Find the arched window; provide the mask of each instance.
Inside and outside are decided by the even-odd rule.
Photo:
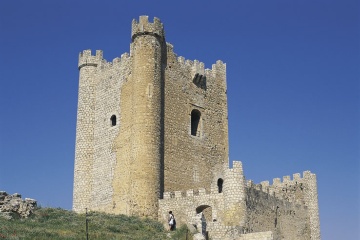
[[[223,181],[222,177],[221,179],[220,177],[217,182],[218,188],[218,193],[222,193]]]
[[[112,115],[110,119],[111,123],[111,126],[116,126],[116,115]]]
[[[199,132],[200,119],[201,115],[200,111],[199,111],[195,109],[193,111],[192,109],[191,116],[191,135],[195,136],[199,136],[198,132]]]

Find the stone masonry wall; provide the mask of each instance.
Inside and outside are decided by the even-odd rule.
[[[93,184],[93,189],[91,197],[91,208],[107,212],[111,212],[113,205],[113,198],[114,189],[112,185],[113,184],[114,172],[116,161],[116,155],[114,149],[114,143],[115,139],[118,135],[121,124],[121,111],[120,107],[121,89],[123,83],[128,76],[130,71],[129,63],[130,65],[129,54],[123,54],[120,58],[116,58],[110,63],[103,60],[101,64],[99,65],[97,73],[96,91],[95,114],[94,135],[94,160],[92,172]],[[111,117],[116,115],[116,122],[115,126],[112,126]]]
[[[223,182],[224,204],[224,208],[223,213],[221,217],[224,225],[229,226],[243,226],[245,221],[246,215],[246,209],[245,200],[246,196],[245,191],[245,181],[243,173],[242,163],[239,161],[233,161],[233,168],[229,170],[226,164],[224,183]]]
[[[246,189],[247,195],[246,201],[247,211],[247,216],[244,227],[244,233],[260,232],[267,231],[272,231],[274,235],[274,239],[310,239],[310,232],[308,218],[307,209],[304,205],[300,205],[280,199],[265,192],[259,189],[255,186],[251,185]]]
[[[167,65],[165,73],[165,176],[165,191],[182,191],[204,187],[208,192],[211,188],[211,184],[216,185],[216,181],[222,177],[222,169],[223,163],[228,163],[228,133],[226,83],[226,66],[220,61],[213,65],[211,69],[204,69],[204,64],[196,60],[194,61],[186,60],[182,57],[179,57],[174,53],[172,44],[167,44]],[[201,115],[198,130],[196,136],[191,135],[191,113],[194,109],[199,111]]]
[[[201,212],[207,208],[212,207],[211,219],[206,219],[207,223],[214,221],[219,221],[218,217],[217,219],[218,211],[222,210],[224,206],[223,193],[207,193],[205,189],[203,188],[195,191],[193,190],[189,190],[185,192],[180,191],[170,192],[164,192],[164,199],[159,200],[159,219],[165,226],[167,225],[168,213],[171,209],[175,215],[178,226],[180,226],[183,224],[188,224],[191,226],[196,225],[196,221],[197,213]],[[197,231],[201,231],[201,227],[197,227]],[[208,227],[206,231],[210,231]]]
[[[134,20],[132,26],[132,41],[130,54],[132,61],[131,70],[131,74],[121,90],[120,108],[122,112],[121,117],[121,124],[120,131],[115,141],[117,161],[115,171],[115,177],[113,182],[113,186],[115,190],[113,198],[115,203],[113,211],[119,213],[157,218],[158,200],[163,190],[163,103],[164,81],[164,70],[166,63],[166,55],[164,55],[165,42],[163,34],[163,27],[159,20],[155,18],[153,23],[149,22],[147,17],[143,16],[138,22]]]
[[[305,171],[304,174],[304,178],[303,178],[306,185],[305,191],[305,195],[304,200],[305,200],[305,204],[308,208],[309,219],[311,234],[311,239],[321,240],[320,227],[319,210],[318,201],[317,180],[315,174],[310,172],[311,171]]]
[[[94,157],[94,135],[95,85],[97,67],[102,59],[102,51],[97,51],[95,56],[91,55],[91,50],[86,50],[79,54],[79,61],[78,65],[79,69],[79,82],[78,105],[77,114],[76,137],[75,159],[74,174],[73,208],[75,211],[84,212],[86,208],[90,208],[93,182],[92,172]]]
[[[213,187],[209,193],[203,187],[195,191],[191,189],[187,191],[164,192],[164,199],[159,200],[159,220],[166,225],[169,211],[173,211],[175,215],[178,225],[187,224],[191,227],[195,227],[197,231],[204,235],[208,234],[211,239],[227,239],[231,237],[236,237],[243,233],[237,230],[243,220],[245,211],[244,206],[244,190],[242,166],[241,162],[235,162],[233,168],[229,169],[226,163],[224,166],[224,191],[219,194],[219,188]],[[231,222],[229,217],[234,217]],[[211,209],[210,213],[205,211]],[[198,220],[203,218],[203,222]],[[200,216],[199,214],[205,214]]]
[[[149,23],[147,17],[140,17],[139,23],[133,22],[133,40],[143,39],[140,44],[133,44],[130,56],[125,54],[111,62],[104,61],[102,51],[98,50],[94,56],[89,49],[80,54],[79,61],[80,72],[74,188],[74,211],[83,211],[87,208],[104,211],[130,214],[129,206],[134,203],[135,190],[140,194],[137,198],[141,199],[146,198],[144,185],[155,170],[154,179],[162,190],[157,194],[161,197],[162,191],[178,190],[205,187],[208,192],[212,186],[216,186],[217,179],[222,178],[222,164],[228,161],[228,134],[226,88],[226,65],[219,61],[209,69],[204,69],[204,64],[197,61],[192,62],[176,56],[170,44],[161,46],[147,62],[145,55],[157,47],[153,43],[154,36],[144,37],[141,32],[163,35],[163,27],[158,19],[154,19],[154,23]],[[191,111],[194,109],[200,110],[201,116],[198,136],[191,136]],[[151,126],[153,117],[157,118],[157,130],[161,134],[156,137]],[[138,187],[134,187],[134,175],[144,177]],[[140,110],[144,95],[150,100],[144,109]],[[117,119],[117,126],[110,126],[110,118],[114,114]],[[156,166],[140,165],[148,161],[155,161]],[[140,160],[142,151],[147,160]],[[135,164],[135,159],[140,164]],[[137,50],[143,48],[148,50]]]
[[[299,174],[294,174],[294,180],[290,180],[290,176],[285,176],[283,183],[276,177],[272,186],[266,180],[260,184],[254,184],[250,179],[245,186],[241,162],[234,161],[233,169],[224,168],[224,181],[223,192],[219,193],[217,188],[212,188],[210,193],[204,189],[183,191],[167,192],[164,193],[164,199],[159,200],[159,219],[165,226],[168,215],[168,211],[173,211],[179,224],[187,224],[191,227],[194,226],[197,232],[207,235],[214,239],[294,239],[298,240],[307,239],[320,239],[315,237],[311,226],[309,209],[306,204],[306,198],[308,186],[309,176],[312,176],[310,172],[306,171],[302,179]],[[211,209],[210,217],[199,217],[200,212],[204,214],[206,209]]]
[[[118,133],[120,126],[120,90],[123,82],[129,74],[130,70],[129,65],[129,58],[128,54],[123,54],[120,58],[116,58],[111,62],[104,61],[102,51],[97,50],[95,55],[91,55],[91,50],[86,50],[80,54],[79,59],[80,78],[79,85],[79,95],[77,128],[76,151],[74,189],[74,197],[73,210],[83,212],[86,208],[100,211],[111,212],[113,204],[112,200],[113,192],[112,184],[116,160],[116,156],[113,148],[114,140]],[[115,115],[117,119],[116,126],[111,126],[110,118]]]
[[[79,54],[79,89],[74,177],[73,211],[82,212],[87,208],[91,210],[159,218],[166,225],[169,209],[174,212],[178,223],[187,223],[201,235],[209,234],[212,239],[241,239],[245,240],[276,239],[311,239],[320,240],[320,226],[318,208],[316,175],[308,171],[304,172],[303,179],[295,173],[292,181],[287,175],[282,182],[276,178],[271,186],[267,180],[255,186],[250,180],[246,185],[241,163],[235,161],[232,169],[228,169],[228,117],[227,108],[226,65],[219,60],[209,69],[205,69],[204,64],[196,60],[190,61],[176,55],[171,44],[166,43],[163,26],[159,19],[149,22],[147,16],[141,16],[139,21],[134,20],[132,24],[132,42],[130,46],[130,54],[124,54],[110,62],[104,61],[102,51],[98,50],[94,56],[89,49]],[[191,124],[199,115],[199,122],[195,134],[191,128]],[[112,126],[111,116],[116,116],[116,125]],[[191,119],[193,110],[197,112],[195,118]]]
[[[316,175],[308,171],[304,171],[302,179],[299,173],[293,174],[293,179],[291,180],[290,176],[284,176],[282,182],[280,178],[274,178],[271,186],[268,181],[264,181],[257,185],[253,184],[252,181],[248,181],[247,194],[247,198],[246,202],[248,211],[248,216],[246,230],[252,232],[262,231],[271,229],[274,233],[274,239],[280,239],[285,236],[285,239],[320,239],[320,225],[318,215],[318,208],[316,182]]]

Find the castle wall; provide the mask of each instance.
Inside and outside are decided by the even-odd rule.
[[[279,240],[282,236],[286,239],[320,239],[320,226],[318,214],[318,205],[316,183],[316,175],[308,171],[304,171],[302,179],[299,173],[293,174],[293,179],[291,180],[290,176],[284,176],[282,182],[280,178],[274,178],[271,186],[268,181],[261,182],[261,184],[255,185],[250,181],[248,182],[246,203],[248,214],[247,222],[245,226],[247,230],[252,232],[263,231],[271,229],[274,233],[274,238]]]
[[[185,192],[181,191],[169,192],[164,192],[164,198],[159,201],[159,220],[165,224],[167,223],[168,213],[170,210],[174,212],[176,220],[179,225],[184,224],[191,223],[196,215],[196,210],[199,206],[202,211],[208,207],[214,206],[212,215],[210,219],[207,219],[207,221],[217,221],[217,208],[222,210],[223,206],[223,193],[207,193],[205,189],[201,188],[202,189],[194,190],[190,189]]]
[[[224,166],[224,191],[220,193],[218,188],[212,188],[210,193],[203,188],[201,188],[195,191],[192,189],[185,191],[164,192],[164,199],[159,200],[159,220],[166,225],[169,211],[173,211],[178,225],[185,224],[191,227],[194,226],[198,232],[204,235],[208,234],[211,239],[234,239],[230,237],[239,237],[242,231],[239,231],[239,227],[242,223],[246,212],[244,198],[244,179],[241,162],[234,162],[233,168],[229,169],[226,163]],[[206,210],[212,210],[209,212]]]
[[[320,225],[318,211],[316,175],[306,170],[301,179],[300,174],[294,174],[292,181],[288,175],[282,181],[276,177],[271,186],[267,180],[256,185],[249,181],[246,185],[241,162],[234,161],[232,170],[228,168],[228,130],[226,84],[226,65],[219,60],[209,69],[205,69],[204,64],[196,60],[190,61],[176,55],[171,44],[166,44],[162,23],[156,17],[151,24],[146,16],[141,16],[138,23],[135,19],[132,25],[132,42],[130,46],[130,54],[125,54],[109,63],[103,59],[102,51],[97,50],[94,56],[89,49],[79,54],[79,91],[74,179],[74,191],[73,210],[81,213],[87,208],[91,210],[142,216],[157,218],[167,226],[168,211],[174,211],[178,224],[185,223],[205,236],[207,231],[212,239],[246,239],[250,240],[271,239],[311,239],[320,240]],[[116,116],[116,123],[110,119]]]
[[[113,59],[115,60],[111,63],[104,61],[99,65],[97,75],[94,132],[94,146],[95,150],[93,167],[92,171],[93,175],[93,191],[91,197],[91,208],[100,211],[110,212],[113,206],[113,201],[112,197],[116,189],[113,188],[114,171],[116,162],[116,155],[114,149],[114,139],[118,136],[121,125],[120,119],[122,113],[120,108],[121,88],[123,83],[129,74],[130,68],[129,56],[127,54],[123,54],[121,58]],[[112,126],[111,116],[116,116],[116,122],[115,126]]]
[[[122,84],[126,79],[130,71],[128,54],[123,54],[121,58],[115,58],[113,62],[107,62],[103,58],[103,53],[99,50],[96,51],[96,55],[91,55],[91,50],[86,50],[80,54],[79,61],[80,76],[79,87],[79,101],[77,131],[75,168],[74,191],[74,210],[81,212],[87,209],[110,212],[113,205],[112,198],[114,190],[112,183],[114,175],[114,169],[116,161],[116,156],[114,150],[114,139],[118,134],[120,126],[120,91]],[[112,127],[111,118],[114,114],[117,118],[116,125]]]
[[[159,200],[159,220],[167,224],[168,211],[173,211],[179,224],[186,224],[191,227],[195,226],[196,230],[204,235],[208,234],[213,239],[252,239],[256,240],[265,239],[295,239],[299,240],[306,239],[320,239],[315,236],[311,226],[311,214],[310,210],[306,204],[306,200],[309,190],[308,181],[312,182],[313,178],[308,177],[313,175],[306,170],[302,179],[299,174],[295,174],[292,181],[289,176],[285,176],[282,182],[279,178],[275,178],[271,186],[267,180],[259,184],[254,184],[250,179],[245,186],[241,162],[234,161],[233,169],[224,168],[224,184],[222,193],[218,193],[217,188],[212,188],[212,192],[207,192],[205,189],[169,192],[164,192],[164,199]],[[206,209],[211,209],[210,217],[206,215]]]
[[[224,162],[228,163],[228,133],[226,83],[226,66],[220,61],[213,65],[211,69],[204,69],[204,64],[195,60],[195,61],[186,60],[182,57],[177,57],[173,51],[172,44],[167,44],[167,67],[165,73],[165,151],[164,155],[165,163],[165,191],[186,190],[192,188],[194,189],[202,187],[209,191],[212,183],[215,184],[218,178],[222,177],[222,167]],[[199,111],[201,114],[198,130],[195,137],[191,133],[191,113],[194,109]]]
[[[310,239],[310,233],[307,208],[303,205],[298,205],[295,203],[280,199],[263,191],[258,186],[250,185],[246,190],[247,196],[246,200],[247,216],[244,226],[244,233],[260,232],[267,231],[272,231],[274,235],[274,239]]]

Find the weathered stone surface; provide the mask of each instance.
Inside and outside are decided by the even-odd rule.
[[[166,42],[163,24],[156,17],[151,23],[146,16],[141,16],[139,20],[133,20],[130,54],[126,53],[110,62],[104,60],[102,51],[97,50],[94,56],[89,49],[79,54],[79,88],[74,179],[73,211],[84,212],[86,208],[95,211],[152,217],[157,218],[166,225],[169,209],[175,213],[178,224],[186,223],[199,238],[260,240],[261,239],[320,239],[320,226],[318,210],[316,175],[305,171],[302,179],[299,174],[295,174],[292,181],[288,175],[282,180],[276,178],[271,186],[267,180],[258,184],[245,180],[241,162],[234,161],[232,170],[228,166],[228,125],[226,71],[226,64],[218,60],[210,69],[205,69],[204,62],[186,60],[175,53],[171,44]]]
[[[219,60],[209,69],[205,69],[204,64],[196,60],[192,61],[177,56],[173,51],[173,45],[166,43],[162,23],[156,18],[151,22],[143,15],[139,20],[132,23],[132,41],[129,54],[124,54],[110,62],[104,61],[102,51],[98,50],[94,56],[89,49],[79,54],[79,90],[74,181],[73,209],[80,212],[88,209],[110,212],[151,216],[157,218],[158,199],[162,197],[164,191],[185,190],[193,188],[204,188],[208,191],[215,186],[217,179],[222,175],[222,165],[228,162],[228,135],[226,83],[226,65]],[[196,134],[192,135],[191,113],[195,110],[199,113]],[[194,83],[192,79],[201,77],[201,84]],[[111,123],[114,115],[117,123]]]
[[[0,191],[0,216],[10,219],[15,216],[15,217],[26,218],[32,214],[37,205],[37,201],[33,199],[28,198],[22,199],[20,194],[16,193],[10,195],[3,191]]]

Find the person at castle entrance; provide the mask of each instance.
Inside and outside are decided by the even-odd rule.
[[[175,218],[173,213],[171,212],[173,211],[169,211],[169,217],[168,221],[169,225],[169,230],[171,231],[175,230],[176,224]]]

